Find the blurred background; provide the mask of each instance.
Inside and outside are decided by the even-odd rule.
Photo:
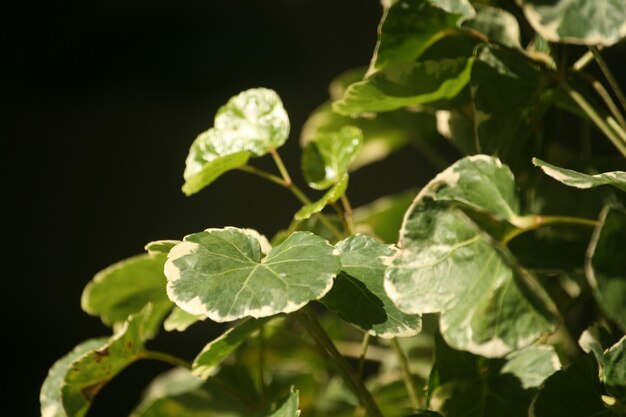
[[[38,7],[7,12],[4,76],[8,89],[5,107],[9,127],[2,150],[8,233],[3,237],[8,248],[3,307],[7,326],[3,339],[11,372],[5,366],[2,416],[39,416],[39,388],[53,362],[86,338],[108,335],[111,331],[79,308],[82,289],[96,272],[119,260],[142,252],[144,244],[155,239],[176,239],[208,227],[252,227],[270,236],[286,226],[299,205],[291,195],[274,185],[241,172],[230,172],[201,193],[187,199],[180,190],[185,157],[196,135],[212,126],[215,110],[239,91],[261,85],[278,91],[293,123],[290,138],[280,153],[300,185],[298,135],[309,113],[328,98],[327,83],[344,70],[368,64],[376,41],[376,30],[382,11],[377,0],[160,1],[93,1],[85,2],[49,2]],[[420,157],[410,151],[392,156],[382,177],[376,164],[358,171],[351,180],[350,198],[355,206],[424,182],[429,176]],[[89,416],[124,416],[134,406],[148,380],[167,367],[147,361],[132,366],[103,390]],[[219,326],[193,326],[186,335],[165,335],[152,343],[191,359],[218,330]],[[252,161],[271,169],[270,159]]]

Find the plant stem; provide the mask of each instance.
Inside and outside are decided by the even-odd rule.
[[[579,92],[575,90],[566,82],[562,80],[561,85],[567,93],[589,117],[595,124],[611,141],[624,157],[626,157],[626,132],[617,130],[619,127],[606,122],[603,118],[596,110]]]
[[[240,170],[246,172],[251,173],[267,180],[283,187],[287,188],[286,182],[280,177],[276,176],[261,169],[248,165],[244,165],[237,168]]]
[[[258,335],[258,364],[259,382],[262,400],[263,404],[267,404],[268,398],[268,391],[265,376],[265,336],[264,327],[260,327]]]
[[[614,92],[623,109],[626,111],[626,98],[618,83],[609,67],[604,59],[601,54],[599,49],[594,46],[588,46],[591,52]]]
[[[419,396],[418,396],[413,383],[410,369],[408,359],[404,352],[400,346],[397,338],[392,338],[391,343],[393,348],[396,353],[400,367],[401,367],[403,379],[411,404],[414,409],[421,409],[422,405]]]
[[[341,374],[345,382],[359,399],[366,412],[372,417],[384,417],[378,406],[360,378],[355,373],[346,360],[339,352],[328,335],[319,322],[314,312],[307,306],[300,310],[298,316],[308,333],[312,336],[316,343],[327,355],[333,362]]]
[[[354,227],[353,212],[352,207],[346,194],[344,193],[341,197],[341,199],[344,211],[344,215],[346,222],[347,227],[347,231],[350,235],[354,234]]]
[[[603,85],[598,81],[592,78],[591,84],[594,89],[602,99],[605,103],[607,107],[620,125],[622,129],[626,129],[626,122],[624,119],[617,106],[614,102],[609,93]]]
[[[188,361],[167,353],[155,351],[145,351],[140,354],[141,358],[155,360],[170,364],[176,366],[183,367],[187,369],[191,370],[192,366]]]
[[[277,167],[283,178],[288,185],[292,185],[293,183],[289,174],[282,160],[282,159],[276,150],[277,149],[271,148],[270,151],[271,154]]]
[[[502,238],[502,243],[506,244],[514,238],[526,232],[550,225],[574,225],[586,227],[596,227],[598,223],[596,220],[566,216],[553,216],[532,215],[519,217],[511,223],[518,228],[510,232]]]
[[[361,345],[361,352],[359,358],[357,374],[358,374],[359,378],[363,377],[364,366],[370,341],[371,340],[371,336],[370,334],[366,332],[363,337]]]
[[[591,51],[588,51],[584,54],[573,64],[572,69],[575,71],[579,71],[583,69],[593,60],[593,55]]]

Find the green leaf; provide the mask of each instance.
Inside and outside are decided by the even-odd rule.
[[[400,234],[399,251],[392,259],[386,271],[385,286],[387,293],[401,311],[418,314],[441,312],[440,327],[446,341],[453,347],[489,357],[499,357],[526,346],[542,334],[551,330],[553,317],[550,313],[553,309],[547,296],[541,289],[532,287],[533,278],[513,264],[512,256],[505,249],[484,238],[483,234],[455,205],[461,204],[498,219],[515,221],[519,209],[513,176],[510,170],[497,159],[482,154],[462,159],[435,177],[418,195],[406,214]]]
[[[320,212],[329,204],[335,202],[343,196],[347,188],[349,176],[345,173],[342,178],[336,183],[318,200],[312,203],[303,206],[293,217],[297,220],[305,220],[309,218],[314,214]]]
[[[340,270],[339,257],[333,253],[333,247],[325,240],[309,232],[296,232],[279,245],[273,248],[266,257],[262,259],[261,245],[254,235],[242,229],[230,227],[223,229],[211,229],[188,236],[170,252],[165,268],[165,273],[168,279],[167,291],[169,296],[180,308],[194,315],[203,314],[218,322],[230,321],[248,316],[257,318],[296,311],[310,301],[321,298],[330,290],[335,276]]]
[[[619,342],[604,352],[604,363],[602,375],[602,380],[608,392],[614,397],[622,402],[626,401],[626,336],[623,336]]]
[[[517,0],[530,24],[539,34],[549,41],[589,45],[599,45],[610,46],[626,36],[626,0],[596,0],[592,1],[580,0]]]
[[[109,339],[105,338],[98,338],[96,339],[91,339],[81,343],[65,356],[57,361],[50,369],[49,373],[42,386],[40,394],[41,413],[42,417],[67,417],[68,415],[63,407],[62,400],[62,393],[61,389],[67,374],[74,363],[81,357],[106,345]]]
[[[160,328],[163,319],[173,305],[168,298],[165,290],[166,282],[163,270],[167,255],[160,253],[139,255],[119,262],[97,273],[92,281],[88,283],[83,292],[81,300],[81,305],[84,311],[92,315],[100,316],[103,322],[108,326],[119,325],[126,321],[129,315],[140,312],[148,303],[152,303],[152,310],[146,325],[146,335],[149,339],[154,336]]]
[[[484,4],[476,3],[474,7],[476,11],[476,16],[471,19],[463,21],[461,25],[462,28],[469,28],[486,35],[489,40],[513,48],[521,48],[521,38],[519,25],[515,17],[510,13],[502,9]]]
[[[598,416],[609,417],[621,415],[606,407],[601,398],[601,388],[598,376],[598,365],[592,354],[588,354],[576,361],[564,370],[556,372],[545,381],[541,390],[535,399],[528,414],[538,417],[587,417]]]
[[[361,232],[374,235],[386,243],[395,243],[398,239],[398,232],[401,226],[404,214],[410,206],[418,191],[412,190],[407,191],[397,194],[379,198],[365,205],[355,208],[353,212],[353,216],[357,229]]]
[[[592,175],[580,173],[575,171],[555,166],[537,158],[532,158],[533,165],[540,167],[545,174],[566,185],[582,189],[586,189],[603,185],[611,185],[626,192],[626,172],[622,171],[615,171]]]
[[[626,280],[626,257],[619,255],[623,250],[626,233],[626,212],[623,208],[607,206],[603,209],[599,218],[599,223],[594,232],[588,249],[585,264],[585,272],[590,286],[598,303],[605,313],[620,326],[626,332]]]
[[[292,386],[290,394],[279,407],[276,411],[268,415],[268,417],[296,417],[300,416],[299,403],[299,392]]]
[[[216,114],[214,127],[199,135],[192,145],[186,161],[184,176],[186,182],[182,187],[186,195],[194,194],[211,183],[226,172],[246,164],[251,156],[259,157],[282,145],[288,137],[290,126],[287,114],[278,95],[272,90],[261,88],[244,91],[230,99],[227,104],[221,107]]]
[[[351,85],[347,90],[343,98],[333,103],[333,110],[341,114],[348,115],[369,112],[382,112],[399,109],[403,107],[420,105],[454,97],[462,90],[469,81],[473,59],[462,57],[453,59],[443,59],[438,61],[428,60],[421,62],[408,62],[391,65],[380,71],[373,73],[364,80]]]
[[[420,57],[430,46],[457,26],[457,22],[464,18],[472,17],[475,13],[468,0],[404,0],[398,1],[385,11],[379,30],[379,37],[370,71],[379,70],[394,64],[414,61]]]
[[[166,254],[177,244],[181,242],[178,240],[158,240],[156,241],[152,241],[146,244],[144,248],[148,253],[152,255],[161,253]]]
[[[413,336],[419,333],[421,329],[421,316],[405,314],[399,311],[385,293],[384,286],[384,275],[385,267],[383,259],[392,255],[396,252],[391,246],[383,244],[368,236],[362,235],[354,235],[337,243],[335,247],[340,253],[342,265],[342,273],[336,279],[332,289],[322,300],[327,307],[338,314],[342,319],[373,335],[385,338]]]
[[[543,381],[555,372],[561,369],[561,363],[552,345],[533,345],[511,353],[506,357],[507,362],[501,369],[501,374],[512,374],[520,380],[523,388],[539,387]]]
[[[356,156],[362,145],[363,137],[361,130],[352,126],[344,126],[338,132],[320,133],[313,141],[309,142],[302,155],[302,161],[301,165],[304,176],[309,186],[315,189],[325,189],[339,182],[348,171],[349,166]]]
[[[193,324],[206,318],[204,315],[193,315],[181,309],[177,306],[175,306],[169,316],[165,319],[164,324],[164,329],[167,331],[173,331],[175,330],[180,332],[184,331]]]
[[[68,417],[81,417],[86,414],[94,398],[105,384],[130,364],[141,358],[143,351],[144,329],[145,321],[150,315],[150,309],[148,305],[141,313],[133,315],[124,324],[120,330],[105,343],[97,346],[72,360],[69,364],[63,377],[61,389],[62,407]]]
[[[493,45],[486,45],[478,48],[471,74],[471,81],[475,112],[476,135],[478,142],[479,152],[498,155],[504,158],[516,147],[522,146],[532,133],[532,121],[542,115],[545,106],[541,104],[542,96],[549,83],[549,79],[539,66],[519,53]]]
[[[206,345],[200,353],[195,357],[192,367],[192,373],[197,376],[205,380],[214,374],[221,362],[225,359],[255,332],[263,327],[270,319],[266,318],[257,319],[247,318],[228,330],[223,334]]]

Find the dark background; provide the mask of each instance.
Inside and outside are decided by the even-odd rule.
[[[336,75],[349,68],[368,64],[376,41],[376,29],[382,10],[377,0],[163,1],[124,1],[94,0],[86,2],[50,2],[36,7],[8,12],[5,16],[4,78],[6,85],[4,115],[9,117],[3,145],[4,206],[10,208],[6,221],[3,295],[5,359],[2,416],[39,416],[38,390],[52,363],[84,339],[109,334],[109,329],[80,310],[81,290],[96,272],[119,260],[142,252],[144,244],[154,239],[176,239],[208,227],[252,227],[269,236],[286,226],[299,204],[283,189],[241,172],[230,173],[196,196],[186,198],[180,190],[185,157],[196,135],[212,126],[214,112],[232,96],[247,88],[262,86],[278,91],[293,123],[290,139],[281,152],[294,177],[300,181],[298,135],[307,115],[327,98],[327,83]],[[351,198],[355,206],[427,180],[420,166],[425,162],[412,152],[395,155],[381,178],[379,166],[367,167],[353,176]],[[165,366],[147,362],[134,365],[105,388],[91,409],[90,416],[124,416],[134,406],[144,385]],[[192,328],[188,335],[163,335],[152,344],[191,359],[219,328],[206,325]],[[252,162],[270,168],[269,159]]]

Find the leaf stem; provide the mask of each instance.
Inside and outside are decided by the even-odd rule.
[[[367,332],[365,332],[362,340],[361,347],[361,352],[358,360],[358,365],[357,374],[359,378],[363,378],[364,367],[365,361],[371,338],[371,335]]]
[[[516,228],[504,236],[502,240],[502,243],[506,244],[516,237],[526,232],[550,225],[574,225],[586,227],[597,227],[598,221],[584,218],[565,216],[553,216],[533,215],[517,217],[512,223]]]
[[[285,182],[288,186],[292,186],[293,182],[282,160],[282,159],[278,153],[275,148],[270,148],[270,152],[279,171]]]
[[[344,216],[346,221],[347,229],[348,234],[353,235],[354,233],[354,229],[353,210],[349,200],[345,192],[341,197],[341,201],[343,206],[344,212]]]
[[[572,69],[576,71],[579,71],[585,68],[593,59],[593,55],[591,51],[588,51],[584,54],[573,64]]]
[[[268,398],[268,390],[266,381],[265,376],[265,336],[264,327],[262,326],[259,330],[257,338],[258,342],[258,364],[259,382],[262,399],[263,404],[267,404]]]
[[[176,366],[183,367],[187,369],[191,370],[192,366],[191,363],[183,359],[170,354],[164,352],[152,351],[145,351],[140,354],[140,358],[147,359],[156,360]]]
[[[339,352],[328,335],[319,322],[315,314],[308,305],[298,312],[298,317],[307,331],[312,337],[317,345],[321,348],[332,361],[338,369],[347,385],[351,388],[360,401],[367,413],[372,417],[383,417],[383,415],[371,394],[365,386],[363,382],[355,373],[346,360]]]
[[[626,97],[621,89],[608,65],[602,56],[599,49],[594,46],[588,46],[603,73],[614,92],[623,109],[626,111]]]
[[[610,123],[611,119],[607,122],[585,98],[577,91],[572,88],[565,80],[560,83],[566,92],[590,118],[595,124],[609,139],[625,158],[626,156],[626,132],[620,129],[618,123]]]
[[[621,127],[622,129],[626,129],[626,122],[624,118],[620,112],[617,106],[614,102],[609,93],[603,85],[597,80],[593,79],[591,82],[592,86],[597,93],[602,99],[606,105]]]
[[[391,339],[391,344],[397,356],[400,367],[402,371],[402,375],[405,387],[409,396],[410,402],[414,409],[421,409],[422,405],[421,401],[416,391],[413,383],[410,369],[408,359],[405,353],[402,349],[398,342],[397,338]]]

